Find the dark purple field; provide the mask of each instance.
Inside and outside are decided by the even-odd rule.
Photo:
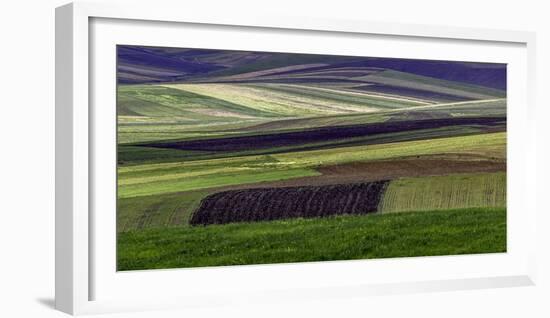
[[[199,225],[222,224],[238,222],[252,222],[276,220],[280,219],[324,217],[343,214],[365,214],[375,212],[381,199],[384,190],[388,181],[377,181],[367,183],[341,184],[322,186],[312,186],[234,190],[221,192],[210,195],[202,200],[200,206],[194,213],[190,221],[190,225]]]
[[[230,152],[300,145],[319,142],[323,142],[341,140],[348,138],[364,137],[373,135],[406,131],[412,131],[422,129],[430,129],[454,126],[477,125],[487,127],[503,126],[506,122],[506,118],[502,117],[484,117],[482,118],[449,118],[414,120],[389,122],[359,125],[326,127],[315,129],[293,132],[246,136],[184,141],[143,144],[142,146],[161,148],[204,151]]]

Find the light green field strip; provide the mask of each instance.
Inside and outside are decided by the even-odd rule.
[[[203,198],[208,195],[208,191],[199,190],[197,191],[188,191],[183,193],[179,192],[160,195],[122,199],[118,200],[117,205],[117,232],[123,232],[129,230],[156,227],[179,226],[187,226],[190,217],[192,213],[198,206]]]
[[[459,102],[435,104],[433,105],[417,106],[407,107],[399,109],[376,112],[381,116],[394,120],[401,119],[409,119],[422,118],[422,114],[428,114],[433,116],[452,117],[482,117],[493,116],[506,117],[506,113],[507,99],[491,99],[489,100],[480,100]]]
[[[436,210],[447,209],[481,207],[506,207],[506,172],[497,173],[461,174],[442,176],[415,178],[406,178],[390,181],[378,210],[384,213],[391,212]]]
[[[386,98],[390,99],[391,98],[409,101],[416,102],[420,105],[431,105],[436,104],[440,101],[434,99],[430,99],[408,96],[401,95],[394,93],[394,94],[378,92],[379,91],[369,91],[358,89],[362,86],[372,86],[377,84],[365,84],[363,85],[355,85],[347,87],[343,87],[345,91],[353,92],[362,94],[366,94],[373,97]],[[319,87],[324,88],[321,84]]]
[[[245,130],[247,131],[271,131],[295,129],[304,129],[328,126],[334,126],[358,124],[374,123],[381,122],[388,118],[379,112],[373,113],[345,115],[326,116],[305,118],[289,119],[279,120],[262,123],[258,125],[253,125]]]
[[[506,98],[499,98],[497,99],[478,100],[472,101],[455,102],[449,103],[445,103],[425,105],[406,107],[393,110],[394,111],[401,111],[405,110],[407,111],[439,108],[444,109],[442,108],[456,109],[461,106],[477,106],[482,107],[486,104],[497,104],[506,107]]]
[[[185,179],[189,180],[193,178],[202,177],[204,178],[221,174],[249,174],[257,172],[262,172],[261,168],[257,168],[244,166],[242,167],[222,167],[205,170],[177,172],[168,174],[164,174],[152,176],[134,177],[135,178],[122,179],[118,181],[118,185],[123,186],[137,184],[147,184],[152,182],[167,181],[178,179]]]
[[[141,142],[145,142],[176,139],[181,140],[185,139],[204,138],[229,136],[241,133],[240,129],[259,124],[265,122],[256,120],[252,121],[234,121],[228,122],[220,121],[202,125],[194,123],[190,123],[182,122],[178,123],[164,122],[159,119],[157,122],[148,123],[132,122],[133,123],[126,122],[118,125],[118,145],[123,144]]]
[[[366,107],[377,110],[388,109],[410,106],[421,105],[426,105],[422,102],[401,98],[390,97],[372,94],[364,94],[360,92],[343,89],[327,88],[311,85],[287,84],[271,84],[248,84],[247,86],[266,89],[270,91],[291,95],[294,98],[309,98],[315,100],[319,100],[332,105],[348,105],[358,107],[360,112],[366,112],[361,110]]]
[[[325,115],[346,113],[375,111],[377,108],[368,107],[367,105],[339,102],[341,103],[335,103],[331,100],[281,92],[277,92],[247,85],[239,84],[173,84],[165,86],[227,101],[231,103],[242,105],[251,108],[287,117],[299,117]]]
[[[149,142],[165,140],[172,140],[176,139],[180,140],[184,139],[197,138],[220,137],[228,135],[227,133],[207,133],[197,132],[177,131],[139,131],[139,129],[133,129],[129,131],[123,128],[119,128],[118,135],[118,144],[120,145],[144,142]]]
[[[118,197],[125,198],[176,192],[203,189],[239,184],[245,184],[262,182],[267,181],[276,181],[305,176],[315,176],[320,174],[316,171],[311,169],[294,169],[280,170],[273,169],[264,171],[258,170],[254,170],[230,172],[220,172],[176,179],[163,180],[119,186]],[[154,177],[149,179],[155,179]]]
[[[283,116],[298,117],[313,116],[360,112],[372,112],[380,109],[419,105],[425,105],[426,103],[404,98],[386,97],[343,90],[331,89],[302,85],[278,84],[174,84],[165,86],[207,96],[267,112],[271,112]]]
[[[490,100],[474,101],[417,106],[403,107],[404,108],[382,110],[371,113],[345,114],[317,117],[287,119],[275,120],[255,125],[251,122],[246,131],[272,131],[292,129],[303,129],[328,126],[334,126],[364,124],[382,122],[389,120],[405,119],[409,120],[420,119],[424,119],[423,114],[437,115],[442,118],[447,117],[463,117],[506,116],[506,99],[492,99]]]
[[[198,122],[205,123],[212,121],[234,119],[238,120],[262,117],[273,117],[278,115],[272,112],[265,112],[259,109],[244,106],[224,100],[191,92],[158,85],[120,85],[117,90],[117,115],[155,117],[177,117]]]
[[[119,190],[119,198],[208,188],[254,182],[281,180],[298,177],[316,175],[315,167],[324,165],[360,161],[387,159],[417,155],[460,153],[465,154],[471,154],[496,158],[505,158],[506,152],[506,133],[491,133],[478,135],[392,143],[368,146],[344,147],[339,148],[266,155],[261,155],[179,162],[138,165],[118,168],[118,175],[120,183]],[[177,178],[169,177],[178,174]]]
[[[418,105],[430,105],[434,102],[419,100],[419,99],[404,97],[385,95],[374,94],[370,94],[366,92],[354,91],[345,91],[339,90],[332,88],[311,86],[307,85],[300,85],[296,84],[294,85],[287,85],[285,86],[296,87],[301,88],[307,90],[315,90],[335,94],[339,94],[351,96],[364,97],[382,101],[382,100],[399,102],[404,103]]]
[[[153,101],[152,98],[144,94],[136,95],[140,93],[133,94],[126,89],[119,89],[117,100],[117,111],[118,115],[129,115],[135,118],[141,116],[145,117],[168,116],[178,116],[188,118],[192,116],[193,114],[184,109],[180,109],[171,105],[166,105],[159,100]]]
[[[483,134],[467,136],[411,141],[367,146],[347,147],[332,149],[308,151],[288,153],[272,155],[273,158],[285,163],[291,163],[297,166],[315,166],[360,161],[387,159],[409,156],[419,155],[442,154],[455,153],[470,154],[500,158],[505,158],[506,154],[506,132],[499,133]]]

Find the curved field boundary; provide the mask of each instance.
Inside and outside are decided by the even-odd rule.
[[[337,126],[327,127],[302,131],[246,136],[215,138],[203,140],[194,140],[174,142],[144,144],[140,146],[148,147],[206,151],[239,151],[296,145],[349,138],[369,136],[378,134],[391,133],[406,131],[438,128],[461,125],[475,125],[494,126],[503,125],[506,121],[506,117],[493,117],[471,118],[449,118],[400,121],[368,124],[364,125]]]
[[[418,211],[480,207],[506,207],[506,173],[501,171],[496,173],[459,174],[454,175],[398,179],[390,182],[381,201],[379,210],[384,213],[389,212]]]
[[[376,211],[387,181],[376,181],[367,183],[345,184],[322,186],[315,186],[234,190],[221,192],[210,195],[203,199],[199,207],[190,220],[190,225],[227,224],[225,223],[267,221],[280,219],[322,217],[343,214],[366,214]]]

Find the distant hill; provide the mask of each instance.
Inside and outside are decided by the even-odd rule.
[[[171,48],[132,46],[118,46],[118,83],[151,83],[174,82],[211,82],[239,74],[270,70],[276,71],[257,73],[247,79],[261,76],[265,82],[288,82],[284,75],[295,77],[306,72],[321,72],[325,74],[320,80],[324,81],[346,77],[351,78],[350,74],[345,74],[342,70],[391,70],[444,80],[476,85],[506,91],[506,65],[493,63],[461,62],[364,57],[258,52]],[[279,75],[277,79],[265,76]],[[328,74],[332,70],[340,73]]]

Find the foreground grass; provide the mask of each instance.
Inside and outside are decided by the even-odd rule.
[[[316,219],[298,219],[282,221],[220,225],[203,227],[169,228],[132,231],[118,234],[117,248],[118,270],[133,270],[192,267],[339,260],[483,253],[506,252],[506,210],[502,208],[471,208],[466,209],[369,215],[365,216],[344,216]]]

